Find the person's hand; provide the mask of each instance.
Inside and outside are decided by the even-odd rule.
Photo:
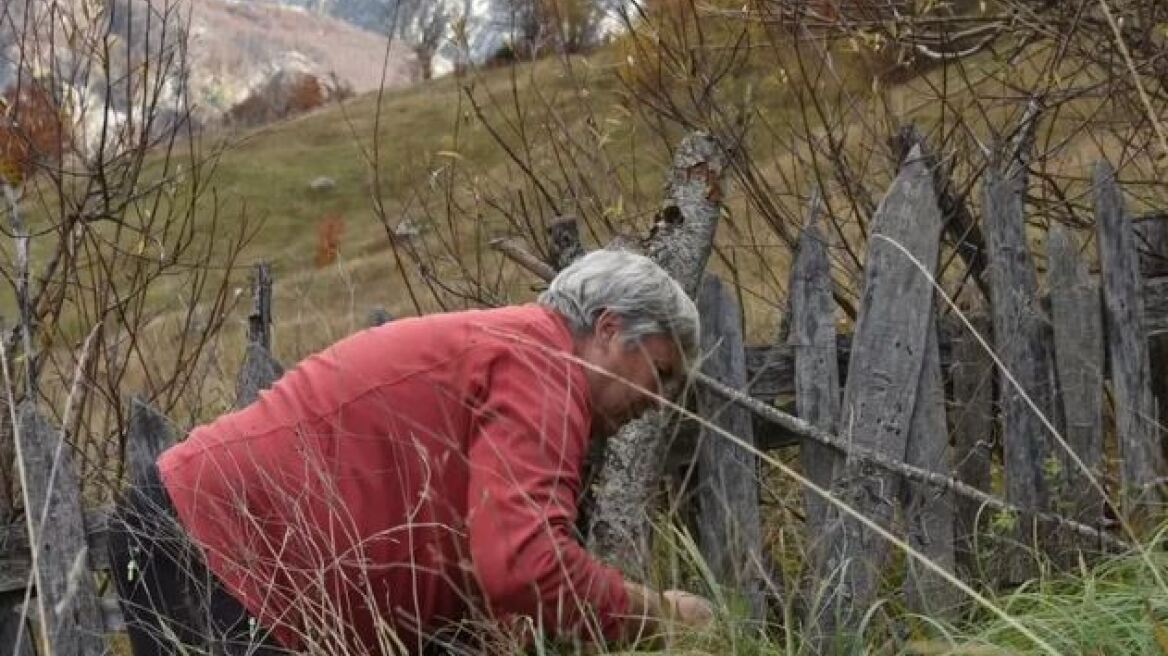
[[[673,630],[680,627],[703,628],[713,620],[714,615],[712,605],[703,597],[680,590],[657,592],[639,584],[626,581],[624,585],[629,596],[629,614],[624,625],[622,641],[631,644],[650,639],[655,641],[666,640]]]
[[[700,628],[709,624],[714,618],[713,608],[710,602],[701,596],[680,590],[667,590],[662,593],[667,606],[666,613],[672,619],[688,626]]]

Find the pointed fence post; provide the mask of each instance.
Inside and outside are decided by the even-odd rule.
[[[1102,309],[1098,284],[1088,273],[1086,264],[1066,229],[1056,224],[1048,235],[1048,272],[1054,333],[1055,361],[1064,408],[1065,427],[1063,437],[1089,471],[1090,478],[1063,448],[1057,450],[1061,473],[1059,494],[1056,503],[1060,512],[1089,525],[1097,525],[1102,518],[1103,498],[1090,481],[1091,476],[1098,480],[1103,475],[1102,466],[1104,359]]]
[[[937,333],[934,322],[930,322],[925,352],[906,450],[905,463],[948,476],[950,463],[949,443],[945,407],[945,395]],[[955,571],[954,538],[954,513],[951,495],[933,487],[917,483],[906,483],[904,512],[909,544],[933,562],[951,573]],[[932,616],[951,616],[958,607],[962,596],[947,580],[910,558],[906,564],[905,592],[907,605],[912,612]]]
[[[41,627],[41,638],[51,656],[95,656],[104,652],[102,641],[97,638],[103,634],[102,616],[89,563],[85,524],[80,503],[80,489],[72,461],[71,447],[63,441],[64,436],[39,415],[34,402],[27,401],[19,407],[16,434],[16,448],[23,489],[30,543],[33,554],[37,614]]]
[[[836,344],[835,305],[832,295],[832,282],[826,244],[819,226],[822,212],[822,199],[816,193],[809,207],[807,223],[801,234],[791,272],[789,292],[790,318],[787,342],[795,356],[794,378],[796,414],[816,427],[834,433],[840,406],[839,368]],[[800,461],[804,475],[821,488],[829,489],[839,455],[834,449],[805,439],[800,445]],[[827,517],[827,502],[816,493],[806,489],[804,496],[805,528],[813,560],[822,560],[819,537]]]
[[[31,621],[24,614],[23,597],[7,599],[0,595],[0,650],[15,651],[14,656],[36,656]],[[11,494],[16,490],[14,483],[18,477],[15,465],[13,434],[7,398],[0,398],[0,487],[0,526],[6,526],[13,520],[14,510]],[[16,651],[18,635],[22,636],[18,652]]]
[[[1040,306],[1037,277],[1026,239],[1023,206],[1026,183],[1025,166],[989,166],[984,176],[985,220],[989,252],[994,348],[1004,367],[1018,383],[1017,388],[999,371],[1007,501],[1026,509],[1045,510],[1049,507],[1048,486],[1044,471],[1051,437],[1038,412],[1056,424],[1052,354],[1050,350],[1049,321]],[[1037,534],[1031,516],[1014,518],[1016,548],[1009,551],[1006,575],[1011,584],[1031,579],[1037,572],[1035,559],[1027,549]],[[1035,404],[1037,413],[1027,401],[1027,396]],[[1011,169],[1004,173],[999,168]]]
[[[549,259],[548,263],[557,271],[562,270],[584,254],[584,249],[580,240],[578,220],[573,216],[562,216],[553,220],[548,226]]]
[[[899,461],[904,459],[933,314],[931,277],[935,269],[942,226],[931,174],[915,147],[874,216],[865,269],[864,288],[852,346],[839,427],[840,433],[854,444]],[[887,542],[867,526],[833,508],[825,537],[827,556],[818,578],[827,588],[826,606],[818,614],[813,640],[832,640],[829,650],[846,652],[856,646],[854,631],[876,595],[887,552]],[[900,478],[867,462],[848,457],[839,469],[832,489],[841,500],[882,527],[890,528],[899,500]]]
[[[270,267],[265,261],[255,265],[252,278],[252,309],[248,316],[248,324],[247,339],[249,343],[256,343],[270,351],[271,347],[272,301],[272,283]]]
[[[969,332],[964,323],[953,322],[950,333],[951,357],[949,372],[952,383],[953,400],[950,415],[954,445],[952,465],[958,480],[984,492],[991,492],[991,466],[994,425],[993,402],[994,363],[976,335]],[[991,512],[975,501],[960,496],[955,503],[954,541],[956,550],[955,562],[958,572],[968,579],[995,580],[998,571],[984,572],[979,557],[978,527],[987,523],[983,513]],[[987,343],[992,343],[988,318],[967,307],[966,311],[974,328]]]
[[[698,471],[700,475],[698,490],[699,517],[697,524],[702,553],[719,583],[744,595],[754,621],[765,618],[762,538],[758,491],[758,469],[756,456],[743,447],[716,433],[703,429],[698,444]],[[703,361],[702,370],[706,375],[737,389],[745,388],[747,381],[738,305],[726,286],[716,276],[706,275],[699,296]],[[697,394],[699,415],[751,446],[755,445],[751,412],[721,398],[707,389],[699,388]]]
[[[1099,161],[1094,170],[1094,196],[1099,256],[1102,273],[1105,322],[1113,388],[1125,510],[1129,512],[1145,507],[1149,510],[1164,498],[1154,481],[1165,474],[1164,457],[1158,439],[1157,416],[1151,387],[1149,353],[1144,329],[1143,302],[1134,232],[1124,213],[1122,198],[1112,167],[1105,161]]]
[[[1143,280],[1156,279],[1163,281],[1168,274],[1168,213],[1157,212],[1143,217],[1135,224],[1141,264],[1140,269]],[[1163,419],[1168,411],[1168,335],[1161,334],[1149,334],[1148,340],[1153,396],[1160,420],[1158,430],[1161,441],[1168,437],[1168,429],[1164,425]],[[1154,309],[1146,291],[1144,295],[1145,330],[1152,328],[1149,313]]]
[[[282,366],[271,354],[272,294],[272,282],[269,267],[265,262],[255,265],[252,283],[253,299],[253,307],[248,317],[247,340],[244,360],[237,377],[235,407],[242,408],[257,400],[260,391],[268,388],[284,374]]]

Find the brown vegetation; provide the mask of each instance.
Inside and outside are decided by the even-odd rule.
[[[319,269],[335,262],[339,251],[340,242],[344,231],[344,219],[339,215],[328,215],[319,222],[317,228],[317,244],[314,265]]]
[[[230,109],[227,116],[229,122],[242,127],[261,125],[293,116],[318,108],[330,101],[347,98],[352,94],[347,88],[328,85],[317,76],[301,72],[280,72],[270,78],[241,102]]]
[[[46,85],[36,80],[26,80],[23,84],[13,85],[0,96],[0,176],[11,185],[18,186],[42,165],[60,164],[69,136],[69,122],[67,113],[55,100]]]

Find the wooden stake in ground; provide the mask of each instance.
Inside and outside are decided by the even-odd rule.
[[[807,224],[803,228],[791,272],[789,293],[791,318],[787,342],[793,349],[795,362],[794,377],[796,409],[798,416],[820,429],[834,433],[840,406],[839,369],[836,344],[835,305],[832,295],[832,283],[826,243],[819,227],[822,211],[822,202],[818,194],[813,199],[808,210]],[[800,446],[800,461],[804,473],[811,481],[824,488],[829,488],[840,455],[836,450],[811,440],[804,440]],[[813,560],[821,560],[819,537],[826,520],[827,504],[822,498],[808,490],[805,494],[805,528]]]
[[[1157,415],[1152,394],[1148,348],[1143,327],[1143,300],[1140,292],[1139,261],[1134,242],[1134,232],[1124,213],[1122,199],[1113,170],[1107,162],[1101,161],[1095,166],[1094,189],[1098,248],[1102,272],[1105,319],[1116,408],[1116,427],[1118,436],[1125,510],[1130,512],[1138,507],[1159,502],[1163,497],[1156,485],[1147,485],[1166,473],[1162,449],[1157,439]]]
[[[1080,459],[1096,477],[1103,475],[1102,466],[1104,352],[1101,304],[1098,284],[1088,273],[1086,265],[1065,228],[1056,223],[1048,235],[1048,271],[1055,345],[1055,361],[1064,408],[1064,438]],[[1059,509],[1077,520],[1096,525],[1102,518],[1104,499],[1085,474],[1064,449],[1059,449],[1060,481]]]
[[[62,442],[64,436],[40,416],[32,402],[25,402],[19,407],[16,435],[17,450],[23,484],[25,507],[29,509],[28,528],[33,557],[42,638],[52,656],[90,656],[105,653],[102,641],[94,639],[103,633],[102,617],[89,565],[88,546],[77,478],[72,466],[71,447]]]
[[[1026,238],[1023,202],[1026,186],[1025,166],[1007,162],[987,169],[984,182],[985,220],[990,257],[991,307],[993,319],[994,348],[1004,367],[1018,384],[1013,384],[999,371],[1007,501],[1028,510],[1045,510],[1049,508],[1048,486],[1044,471],[1051,437],[1043,421],[1043,416],[1055,423],[1053,359],[1050,352],[1049,321],[1039,304],[1037,277]],[[1036,534],[1032,515],[1013,518],[1015,526],[1012,538],[1019,546],[1009,552],[1006,576],[1010,583],[1021,583],[1036,575],[1036,561],[1027,545],[1033,545]],[[1032,400],[1037,413],[1026,399]]]
[[[949,443],[946,420],[944,387],[936,328],[932,320],[928,327],[928,338],[906,451],[906,463],[940,474],[947,474],[949,469]],[[905,484],[904,513],[909,545],[952,574],[955,568],[953,499],[947,491],[910,481]],[[906,605],[914,612],[935,617],[950,615],[958,609],[963,596],[951,584],[936,573],[909,559],[906,565],[905,589]]]
[[[991,467],[994,424],[993,403],[994,363],[977,338],[962,322],[954,321],[952,325],[952,352],[949,374],[952,381],[952,404],[949,416],[953,438],[952,468],[961,482],[984,493],[991,492]],[[967,496],[957,496],[955,506],[954,540],[956,550],[954,563],[965,580],[993,580],[997,578],[993,573],[983,572],[983,564],[978,558],[981,546],[978,542],[979,527],[988,524],[983,503]],[[972,318],[974,328],[987,342],[991,340],[988,317],[976,314]],[[992,562],[984,564],[997,571]],[[966,306],[966,315],[974,313]]]
[[[931,173],[921,159],[919,149],[915,147],[874,216],[865,269],[865,281],[847,377],[839,429],[846,440],[895,460],[904,459],[933,312],[933,289],[930,277],[935,268],[942,226]],[[827,556],[817,578],[826,595],[815,622],[813,639],[835,642],[829,649],[849,650],[853,632],[875,597],[887,554],[887,543],[875,532],[833,508],[824,537]],[[849,455],[837,475],[831,490],[839,499],[888,529],[899,502],[900,477]]]
[[[700,482],[697,490],[699,510],[697,529],[702,554],[719,583],[737,591],[746,599],[752,619],[761,620],[765,617],[763,562],[757,458],[752,450],[723,439],[716,433],[703,429],[698,442],[697,455]],[[742,388],[746,383],[743,341],[738,305],[725,285],[716,276],[706,275],[699,297],[702,328],[703,373],[728,385]],[[755,446],[751,412],[704,388],[697,388],[698,413],[720,428],[738,437],[751,448]]]
[[[257,400],[260,391],[266,389],[284,374],[283,367],[271,354],[272,296],[272,281],[267,263],[256,264],[253,276],[253,307],[248,319],[247,342],[243,364],[237,376],[235,408],[242,408]]]

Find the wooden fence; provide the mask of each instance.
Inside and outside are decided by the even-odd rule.
[[[805,492],[805,524],[813,570],[804,599],[809,625],[828,637],[850,628],[875,599],[890,547],[881,531],[904,537],[917,552],[961,577],[1016,582],[1034,573],[1033,552],[1046,552],[1057,564],[1076,549],[1096,551],[1118,542],[1103,531],[1104,503],[1084,472],[1103,473],[1104,435],[1115,434],[1124,513],[1134,517],[1158,499],[1159,480],[1166,475],[1157,410],[1165,401],[1150,353],[1162,358],[1168,326],[1168,278],[1142,276],[1137,241],[1144,241],[1146,271],[1158,274],[1168,230],[1152,222],[1131,229],[1110,167],[1100,163],[1094,176],[1099,276],[1093,276],[1075,238],[1056,228],[1048,237],[1047,296],[1039,294],[1038,273],[1027,247],[1023,213],[1024,173],[1017,168],[990,171],[985,185],[986,285],[994,300],[969,319],[988,343],[952,314],[932,283],[943,227],[932,170],[918,148],[911,151],[873,218],[860,311],[852,335],[838,335],[820,202],[811,202],[791,274],[789,335],[785,344],[745,346],[734,296],[717,277],[706,275],[698,292],[706,354],[695,402],[700,416],[761,450],[800,444],[803,475],[874,523],[862,523],[808,488]],[[99,595],[94,578],[83,573],[106,569],[105,509],[84,509],[63,437],[30,405],[19,407],[13,439],[26,482],[24,505],[39,511],[0,530],[0,648],[9,649],[23,635],[21,656],[33,655],[32,621],[43,643],[55,656],[102,654],[100,634],[121,628],[116,603]],[[760,527],[758,467],[754,453],[707,430],[684,423],[668,459],[672,472],[683,470],[695,503],[695,533],[711,569],[723,583],[742,592],[754,617],[762,618],[770,585]],[[244,406],[283,372],[270,353],[271,277],[262,265],[256,271],[246,357],[238,377],[237,406]],[[166,419],[136,399],[127,435],[127,472],[141,471],[175,438]],[[943,614],[957,607],[961,597],[937,574],[909,558],[904,577],[905,602],[915,611]],[[578,245],[569,225],[558,221],[551,236],[563,242],[549,263],[532,264],[544,277],[570,262]],[[995,536],[986,527],[986,510],[1012,509],[1012,534]],[[1000,434],[1003,491],[991,486],[993,435]],[[1104,403],[1105,384],[1115,398],[1110,413]],[[373,322],[389,320],[385,312],[374,312]],[[1034,530],[1049,521],[1059,530]]]

